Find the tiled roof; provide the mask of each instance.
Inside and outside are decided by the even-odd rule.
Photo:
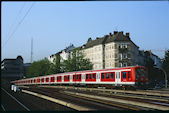
[[[116,34],[110,35],[105,35],[104,37],[100,38],[96,38],[96,40],[88,40],[88,42],[86,44],[85,49],[88,48],[92,47],[93,46],[106,43],[115,42],[129,42],[133,43],[136,47],[139,47],[135,44],[134,43],[129,37],[124,35],[123,32],[117,32]]]
[[[102,38],[98,38],[97,36],[96,40],[91,40],[86,43],[85,47],[86,48],[84,49],[89,48],[96,45],[103,44],[104,44],[106,40],[108,37],[108,35],[106,35]]]

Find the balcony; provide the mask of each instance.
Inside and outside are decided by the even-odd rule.
[[[123,63],[124,62],[130,63],[129,62],[132,60],[130,58],[126,58],[124,59],[119,59],[119,62]]]
[[[119,53],[121,53],[128,52],[128,48],[119,48],[118,51],[119,49]]]

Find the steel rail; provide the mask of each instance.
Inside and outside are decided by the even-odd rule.
[[[24,108],[28,111],[30,111],[30,109],[29,109],[24,105],[20,102],[14,97],[5,90],[6,89],[0,88],[13,99],[18,103]]]
[[[45,87],[54,88],[58,88],[73,89],[85,90],[98,91],[112,92],[115,93],[121,93],[136,94],[147,95],[158,96],[162,96],[169,97],[169,92],[168,94],[166,93],[161,93],[153,92],[139,91],[133,91],[121,90],[107,89],[92,88],[88,88],[76,87],[72,87],[58,86],[46,86],[42,85],[37,87]]]
[[[101,96],[92,95],[80,93],[76,93],[68,91],[65,91],[66,93],[75,94],[75,95],[88,97],[96,99],[102,99],[103,100],[115,102],[126,103],[133,105],[141,106],[142,107],[151,108],[159,110],[169,110],[169,107],[160,105],[153,104],[141,102],[135,101],[126,100],[122,99],[113,98]]]
[[[81,106],[71,103],[57,99],[44,95],[30,91],[26,90],[22,90],[22,92],[32,95],[45,99],[49,101],[56,102],[54,103],[60,104],[73,109],[80,111],[92,111],[95,109],[92,109]]]

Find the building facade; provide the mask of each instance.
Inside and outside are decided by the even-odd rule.
[[[90,38],[88,39],[86,44],[80,46],[81,50],[85,57],[85,58],[90,60],[90,61],[93,65],[93,70],[104,69],[108,69],[118,67],[125,67],[129,66],[140,65],[145,66],[147,57],[147,53],[142,50],[139,50],[139,47],[131,40],[130,35],[131,34],[127,32],[125,35],[123,32],[114,31],[114,33],[109,33],[109,34],[102,37],[96,37],[95,41]],[[61,62],[68,59],[68,57],[71,53],[72,50],[75,49],[75,48],[72,43],[72,45],[71,45],[63,50],[55,54],[52,55],[48,58],[52,63],[57,54],[59,54],[61,57]],[[162,64],[161,59],[160,59],[155,55],[151,53],[149,53],[149,57],[151,57],[154,61],[156,65],[160,67]]]
[[[154,54],[149,50],[148,50],[146,51],[145,52],[145,59],[146,61],[149,57],[150,58],[154,61],[154,65],[158,68],[161,69],[162,67],[162,61],[158,56]]]
[[[123,32],[120,32],[114,31],[114,34],[105,35],[104,37],[96,38],[96,40],[92,40],[90,37],[85,45],[83,52],[85,56],[85,58],[88,58],[92,62],[94,71],[95,70],[98,69],[108,69],[118,67],[123,67],[137,65],[143,65],[144,63],[144,55],[141,55],[142,52],[140,51],[138,46],[132,42],[132,41],[130,38],[130,34],[128,33],[127,32],[124,36]]]
[[[61,62],[63,62],[63,61],[68,59],[68,57],[71,52],[75,47],[72,43],[71,45],[60,51],[55,54],[54,54],[49,57],[48,58],[49,61],[53,63],[54,59],[55,59],[57,54],[60,55],[61,59]]]
[[[4,59],[1,63],[1,71],[2,77],[8,77],[19,78],[23,78],[24,74],[24,70],[23,59],[21,56],[19,56],[15,59]]]

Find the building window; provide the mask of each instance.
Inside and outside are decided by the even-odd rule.
[[[121,48],[121,44],[120,45],[119,43],[118,48]]]
[[[126,57],[127,59],[127,54],[125,52],[123,55],[124,60]]]
[[[118,67],[121,67],[121,63],[120,64],[119,62]]]
[[[112,44],[112,48],[113,50],[113,46]]]
[[[121,59],[121,54],[118,54],[118,58]]]
[[[127,48],[127,44],[122,44],[123,48]]]
[[[127,67],[127,63],[123,63],[123,67]]]

